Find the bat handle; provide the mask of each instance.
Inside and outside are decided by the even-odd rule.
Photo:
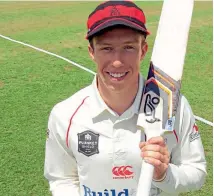
[[[142,161],[142,165],[139,180],[137,192],[136,196],[148,196],[150,195],[150,191],[152,183],[154,170],[154,166],[148,163],[143,160]],[[164,131],[161,127],[161,123],[158,128],[157,126],[157,129],[152,129],[148,131],[145,128],[145,132],[147,136],[147,140],[151,139],[149,138],[160,136]]]
[[[154,170],[154,166],[148,163],[146,163],[143,159],[142,164],[142,166],[139,181],[137,192],[137,195],[135,196],[149,196],[152,182]]]

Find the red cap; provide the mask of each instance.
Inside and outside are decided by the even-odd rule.
[[[143,10],[138,7],[137,5],[130,1],[107,1],[97,6],[95,10],[89,15],[87,23],[88,32],[87,33],[86,39],[89,39],[99,32],[107,28],[119,25],[125,26],[139,31],[146,35],[151,34],[147,30],[145,25],[146,23],[146,19]]]

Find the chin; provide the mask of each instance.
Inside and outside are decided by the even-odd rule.
[[[116,93],[122,92],[123,91],[127,89],[125,85],[120,85],[116,84],[118,85],[113,84],[115,85],[110,84],[112,85],[107,85],[107,88],[112,91]]]

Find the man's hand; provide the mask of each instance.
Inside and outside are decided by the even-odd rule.
[[[146,142],[142,142],[140,143],[141,155],[144,160],[154,166],[154,172],[153,179],[158,181],[164,177],[168,168],[169,162],[169,153],[163,137],[154,137],[152,138]]]

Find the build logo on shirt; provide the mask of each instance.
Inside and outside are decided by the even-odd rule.
[[[84,155],[89,157],[90,156],[95,155],[93,154],[98,154],[99,152],[98,143],[99,145],[99,134],[96,134],[91,131],[88,130],[81,133],[76,134],[78,135],[78,152],[84,154]]]
[[[108,196],[128,196],[132,195],[130,194],[128,189],[124,188],[123,190],[110,189],[111,190],[106,189],[102,191],[95,191],[88,187],[84,185],[83,186],[84,196],[105,196],[103,195]]]

